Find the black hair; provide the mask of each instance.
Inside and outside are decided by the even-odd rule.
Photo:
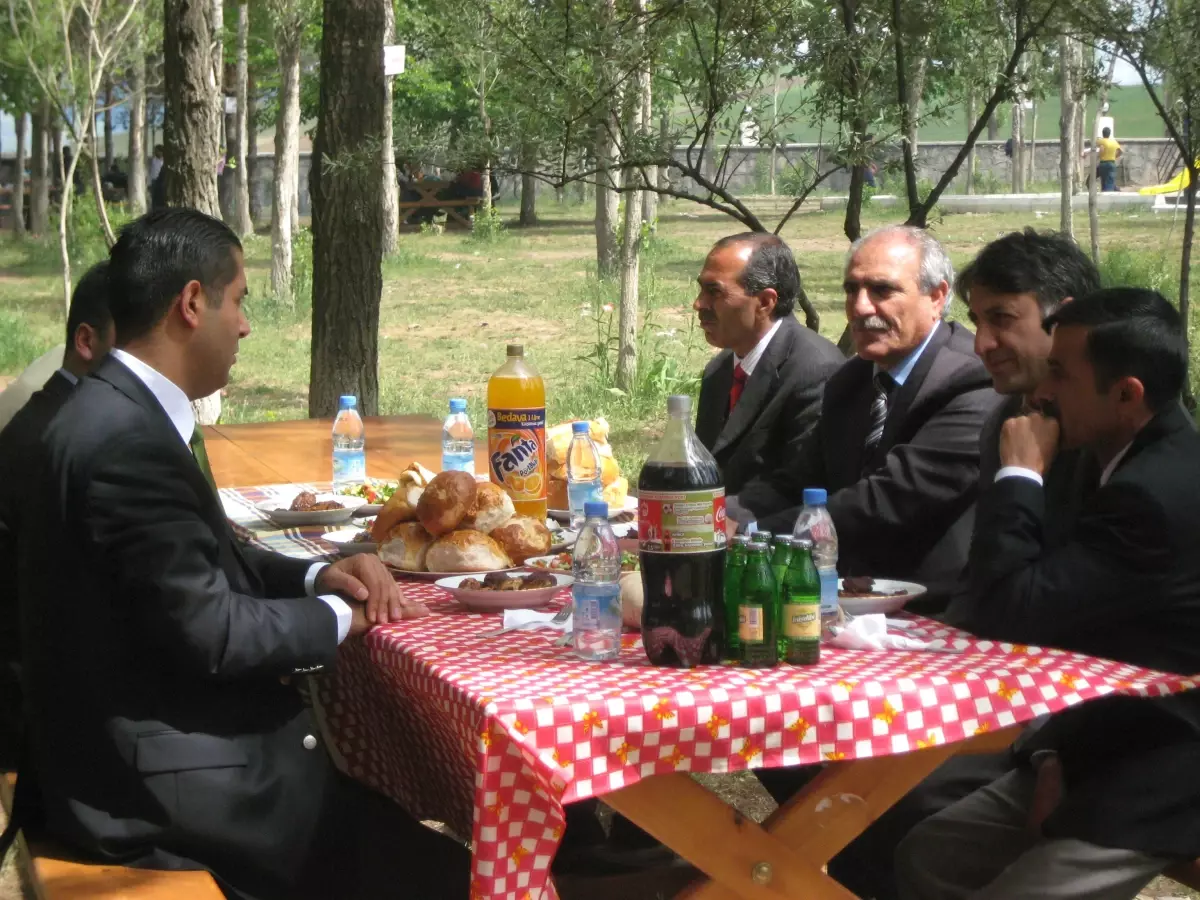
[[[739,284],[749,295],[756,295],[769,288],[776,290],[777,300],[773,315],[777,320],[793,313],[800,288],[800,277],[793,253],[786,243],[775,234],[763,232],[745,232],[721,238],[714,246],[714,250],[728,246],[746,244],[751,245],[753,249],[738,279]]]
[[[1054,313],[1067,297],[1078,298],[1099,290],[1101,285],[1100,273],[1092,261],[1068,235],[1055,232],[1038,232],[1030,227],[1022,231],[1010,233],[988,244],[959,275],[955,288],[962,300],[969,303],[971,289],[978,286],[1004,294],[1033,293],[1044,317]]]
[[[1102,130],[1102,138],[1111,138],[1111,128],[1105,126]]]
[[[200,282],[210,305],[220,305],[225,287],[237,276],[238,263],[234,250],[241,251],[241,243],[233,231],[220,220],[190,208],[168,208],[151,212],[126,225],[110,253],[110,301],[118,347],[146,335],[163,319],[174,300],[191,280]]]
[[[109,289],[109,260],[104,260],[92,266],[82,277],[73,290],[66,326],[66,344],[68,354],[72,351],[75,336],[81,324],[87,324],[99,333],[106,333],[113,321],[110,308]]]
[[[1097,390],[1105,391],[1119,378],[1134,377],[1143,384],[1146,407],[1155,413],[1178,399],[1187,378],[1187,348],[1181,316],[1172,304],[1156,291],[1138,288],[1123,287],[1099,290],[1063,306],[1045,321],[1045,329],[1050,332],[1056,326],[1081,326],[1089,329],[1085,345],[1088,359],[1095,370]]]

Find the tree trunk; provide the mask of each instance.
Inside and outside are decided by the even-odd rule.
[[[262,215],[261,204],[259,200],[259,191],[255,189],[258,164],[258,153],[257,86],[253,75],[248,74],[247,97],[247,124],[248,132],[247,155],[246,161],[247,165],[248,180],[250,185],[249,200],[251,220],[256,226],[261,221]]]
[[[923,52],[914,62],[914,68],[911,79],[907,86],[907,93],[906,104],[908,111],[907,140],[915,159],[918,153],[918,142],[921,104],[926,77],[928,60]]]
[[[378,153],[364,153],[362,147],[380,147],[384,129],[382,48],[385,28],[384,0],[324,0],[319,112],[310,179],[313,208],[313,316],[309,406],[310,417],[332,416],[341,394],[355,393],[364,416],[378,413],[378,337],[382,279],[381,275],[383,214],[380,192],[381,166]]]
[[[642,221],[649,226],[652,231],[657,231],[658,193],[652,190],[642,191]],[[642,131],[648,134],[652,126],[653,112],[652,81],[648,74],[642,85]],[[657,186],[658,178],[658,166],[646,166],[645,171],[645,177],[648,184]]]
[[[1108,97],[1115,71],[1117,56],[1114,52],[1110,58],[1107,74],[1101,85],[1089,145],[1088,198],[1090,245],[1093,260],[1098,266],[1100,262],[1098,196],[1099,186],[1096,172],[1098,165],[1098,153],[1097,138],[1099,134],[1099,120]],[[1190,258],[1190,245],[1185,252],[1185,258]],[[1189,160],[1185,159],[1184,164],[1189,165]]]
[[[96,134],[93,127],[89,159],[93,193],[106,244],[110,250],[115,243],[116,239],[107,212],[106,204],[104,198]]]
[[[1075,161],[1079,151],[1075,144],[1076,129],[1074,92],[1076,62],[1074,41],[1068,34],[1059,37],[1060,75],[1060,221],[1060,232],[1074,238],[1073,197]]]
[[[974,194],[974,186],[977,163],[977,153],[975,144],[973,143],[967,158],[965,185],[965,194],[970,195]],[[970,89],[968,93],[966,107],[966,122],[968,135],[975,122],[976,116],[976,100],[974,90]]]
[[[616,370],[616,386],[627,393],[632,393],[636,382],[638,361],[637,348],[639,313],[639,284],[642,216],[641,192],[633,191],[626,194],[624,225],[620,261],[620,301],[618,331],[618,356]],[[643,67],[637,72],[636,91],[626,91],[626,145],[636,145],[643,128],[643,114],[645,94],[650,77],[649,69]],[[643,44],[645,37],[645,0],[633,0],[632,10],[636,23],[637,44]],[[641,173],[631,168],[624,173],[624,182],[627,189],[641,183]]]
[[[213,0],[164,0],[164,164],[161,178],[165,177],[167,205],[192,207],[217,218],[221,215],[218,194],[216,168],[219,152],[220,119],[218,113],[219,94],[214,63],[215,29]]]
[[[25,148],[26,128],[26,115],[24,111],[18,111],[14,117],[16,148],[16,154],[15,158],[16,170],[14,181],[14,193],[12,199],[13,228],[16,235],[21,237],[25,232],[25,191],[25,179],[24,175],[27,157]]]
[[[235,155],[234,230],[242,237],[253,234],[254,227],[250,209],[250,174],[247,161],[249,136],[248,105],[248,58],[249,8],[247,0],[240,0],[238,7],[237,55],[236,80],[236,142]]]
[[[844,232],[849,241],[855,241],[862,235],[861,218],[861,213],[865,180],[863,167],[855,165],[851,169],[848,202],[844,222]]]
[[[293,167],[293,181],[292,190],[290,196],[290,213],[291,225],[293,233],[297,232],[300,226],[299,205],[300,180],[299,171],[299,144],[297,139],[297,147],[295,157],[295,163]]]
[[[892,0],[892,25],[898,97],[901,116],[901,130],[904,135],[902,150],[907,200],[910,217],[917,213],[920,205],[915,166],[915,145],[916,127],[913,114],[914,106],[919,104],[919,88],[915,96],[907,82],[908,75],[904,41],[901,26],[901,0]],[[863,138],[861,131],[856,131],[856,143]]]
[[[998,140],[999,130],[999,125],[998,118],[994,110],[993,113],[989,116],[987,124],[987,137],[988,141],[994,141]]]
[[[146,60],[140,32],[135,28],[134,35],[135,46],[130,74],[130,112],[128,138],[128,191],[127,195],[130,211],[138,217],[147,211],[147,149],[144,143],[146,118]]]
[[[47,119],[47,126],[50,130],[51,155],[49,165],[54,184],[62,188],[63,167],[62,163],[63,155],[63,137],[62,126],[57,113],[52,106],[48,106]]]
[[[493,195],[491,183],[492,166],[491,153],[491,138],[492,126],[487,107],[487,76],[486,67],[487,59],[485,51],[481,50],[479,58],[479,113],[484,133],[488,156],[484,161],[482,173],[482,195],[480,207],[480,212],[485,216],[491,217],[492,208],[497,199]]]
[[[597,54],[597,68],[601,76],[599,88],[603,99],[598,105],[595,154],[598,173],[596,181],[596,207],[595,224],[597,247],[597,273],[599,278],[608,279],[617,275],[619,256],[617,233],[620,200],[613,169],[619,159],[619,150],[614,135],[619,129],[617,114],[620,93],[609,71],[611,64],[602,54]],[[604,0],[602,13],[607,27],[615,16],[616,0]]]
[[[399,210],[399,191],[395,158],[393,127],[393,99],[392,76],[384,76],[384,122],[382,160],[383,171],[382,188],[383,216],[382,246],[385,257],[397,252],[400,219]],[[384,44],[395,43],[395,32],[394,9],[391,0],[384,1],[385,26]]]
[[[1012,142],[1011,191],[1015,194],[1024,193],[1024,143],[1022,131],[1023,108],[1020,96],[1012,106],[1012,127],[1011,134]]]
[[[105,172],[110,171],[115,160],[113,126],[113,119],[114,87],[110,76],[105,78],[103,119],[104,127],[104,166]]]
[[[53,179],[50,168],[49,149],[50,140],[49,129],[51,114],[49,100],[42,100],[31,116],[31,142],[32,146],[30,230],[35,235],[43,235],[49,227],[49,205],[50,189]]]
[[[1026,172],[1025,183],[1028,187],[1036,181],[1035,159],[1037,140],[1038,103],[1035,99],[1032,106],[1028,132],[1029,140],[1028,155],[1026,161]]]
[[[276,32],[276,48],[280,66],[280,88],[276,122],[271,224],[272,242],[272,289],[275,295],[294,303],[292,288],[293,271],[292,236],[292,210],[297,179],[300,111],[299,100],[301,29],[281,25]]]
[[[520,168],[522,169],[521,180],[521,191],[519,225],[524,226],[532,226],[537,224],[536,207],[536,194],[537,182],[533,175],[529,174],[537,165],[537,149],[530,145],[524,145],[521,150]]]
[[[1187,352],[1184,357],[1190,362],[1191,358],[1189,344],[1190,322],[1190,265],[1195,228],[1196,195],[1200,176],[1200,169],[1195,165],[1194,160],[1189,159],[1184,162],[1189,175],[1189,183],[1185,190],[1186,208],[1182,247],[1179,292],[1179,310],[1183,323],[1183,335]],[[1184,381],[1184,399],[1187,409],[1193,414],[1197,405],[1192,391],[1190,377]]]

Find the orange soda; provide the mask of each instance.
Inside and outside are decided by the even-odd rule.
[[[544,521],[547,511],[547,476],[545,391],[543,379],[525,358],[522,345],[510,344],[507,348],[507,360],[490,378],[487,390],[488,420],[488,459],[490,480],[505,489],[512,499],[517,513]]]

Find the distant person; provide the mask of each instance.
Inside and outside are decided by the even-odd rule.
[[[162,171],[164,159],[164,149],[163,145],[159,144],[154,147],[152,158],[149,167],[149,181],[152,183],[158,179]]]
[[[166,208],[166,174],[164,170],[164,146],[160,144],[155,146],[150,166],[150,187],[151,209],[156,210]]]
[[[1118,192],[1116,181],[1117,162],[1123,154],[1122,148],[1112,136],[1111,128],[1105,126],[1102,130],[1102,136],[1097,142],[1099,157],[1097,174],[1101,182],[1101,190],[1107,192]]]

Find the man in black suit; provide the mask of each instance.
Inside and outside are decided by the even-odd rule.
[[[1165,671],[1187,674],[1200,672],[1200,557],[1193,546],[1200,529],[1200,438],[1178,401],[1188,370],[1184,327],[1177,311],[1155,291],[1125,288],[1102,290],[1065,305],[1045,322],[1053,337],[1048,373],[1033,398],[1051,416],[1035,413],[1011,418],[1002,428],[1000,447],[1001,474],[982,496],[969,570],[972,583],[970,620],[981,637],[1063,648]],[[1081,704],[1052,717],[1024,746],[1019,767],[917,826],[899,847],[896,863],[901,896],[929,900],[970,897],[979,900],[1129,900],[1173,859],[1194,859],[1200,852],[1200,792],[1194,775],[1200,765],[1200,693],[1193,691],[1165,698],[1110,697]],[[1058,546],[1048,546],[1044,524],[1048,512],[1043,484],[1060,448],[1089,450],[1101,467],[1098,482]]]
[[[21,703],[19,676],[20,650],[15,576],[16,568],[16,538],[22,506],[20,494],[36,457],[36,448],[46,427],[84,376],[105,358],[114,341],[114,329],[108,302],[107,263],[106,259],[87,271],[76,286],[68,313],[66,346],[62,365],[26,403],[0,432],[0,620],[4,625],[0,630],[0,765],[9,770],[16,768],[19,746]]]
[[[792,531],[804,487],[824,487],[829,493],[828,507],[838,532],[840,574],[912,579],[931,588],[926,611],[943,601],[966,562],[978,484],[980,428],[999,400],[972,346],[972,334],[960,325],[942,321],[954,273],[948,258],[936,240],[922,229],[894,226],[871,233],[852,246],[844,277],[847,315],[857,354],[830,378],[825,388],[821,418],[789,462],[767,478],[747,486],[727,503],[730,515],[745,528],[750,521],[771,531]]]
[[[28,696],[31,751],[49,833],[85,855],[134,865],[208,868],[233,896],[274,897],[464,897],[468,881],[467,852],[335,772],[292,676],[334,662],[339,643],[377,624],[425,614],[419,604],[409,603],[377,558],[359,556],[324,566],[238,545],[229,531],[220,502],[193,454],[198,433],[189,402],[223,388],[248,325],[242,307],[246,284],[240,242],[222,222],[192,210],[167,208],[127,225],[110,255],[110,298],[118,348],[73,394],[45,432],[33,485],[40,502],[28,507],[18,537],[18,593],[23,609],[23,670]]]
[[[778,469],[796,452],[803,438],[820,416],[822,390],[826,380],[845,360],[834,344],[799,323],[793,314],[801,283],[792,250],[776,234],[742,233],[721,239],[709,253],[698,279],[699,291],[693,307],[709,344],[722,349],[705,368],[699,398],[695,433],[720,464],[726,492],[735,495],[753,481]]]

